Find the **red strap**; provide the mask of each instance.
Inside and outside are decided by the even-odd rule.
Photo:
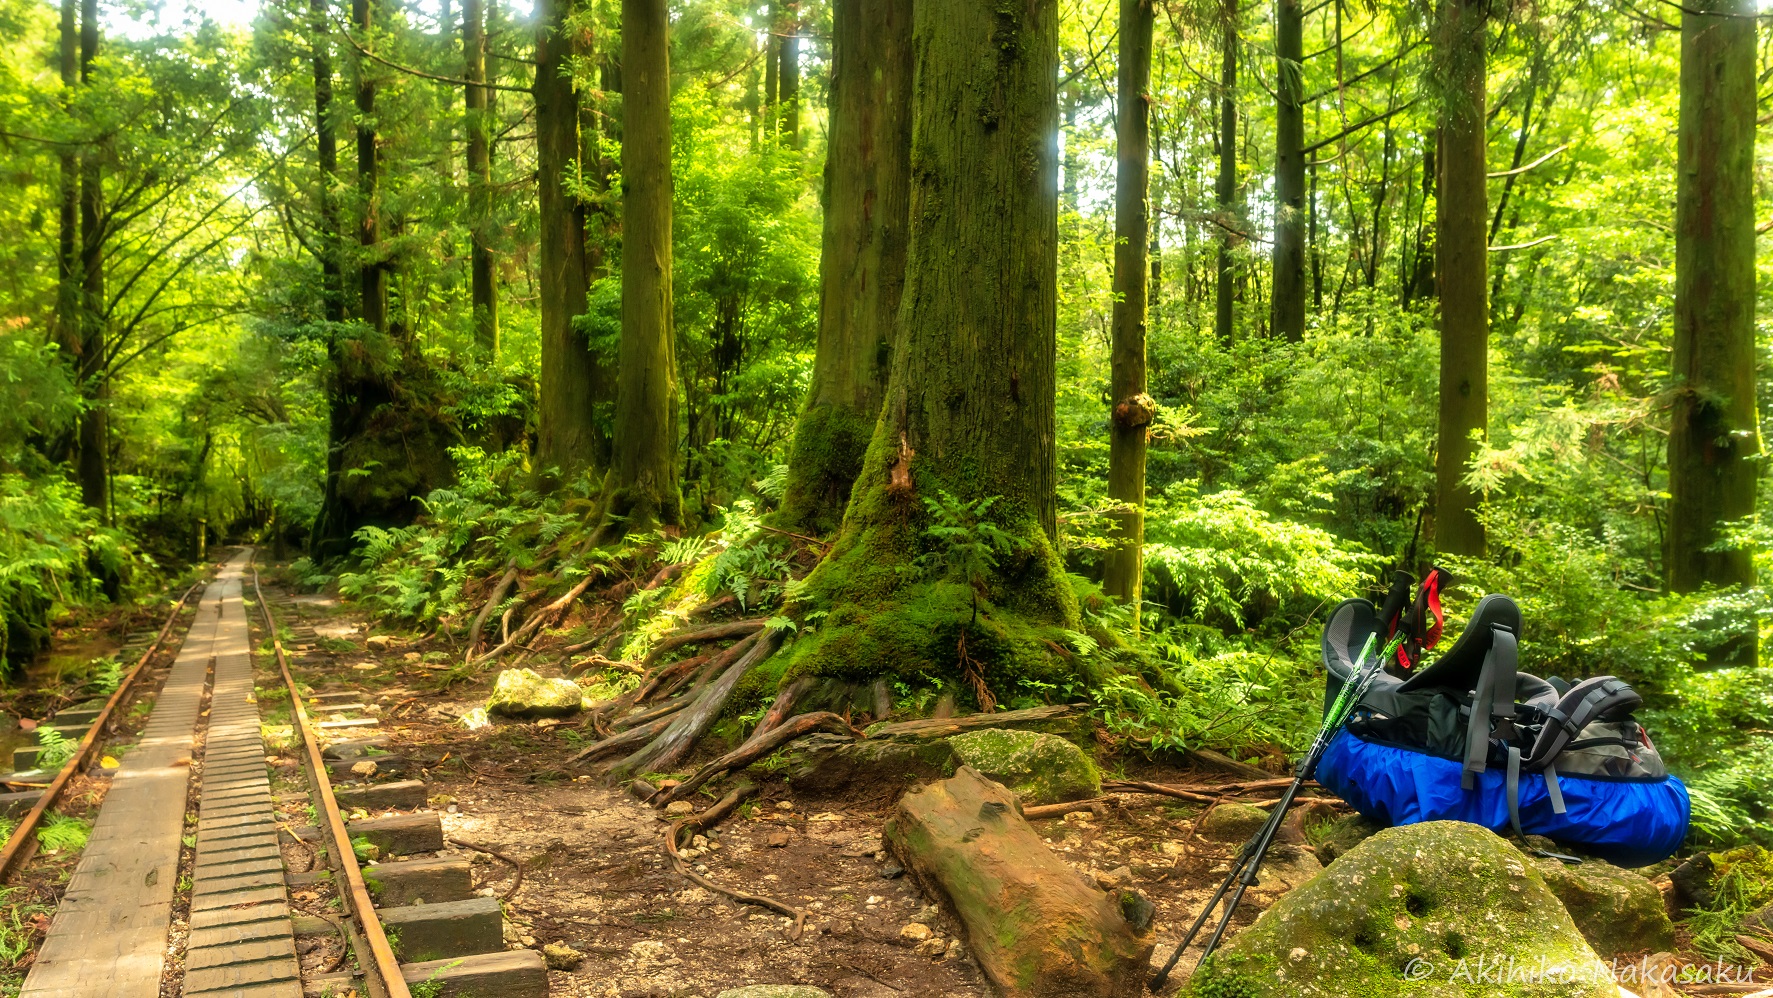
[[[1426,647],[1433,648],[1443,634],[1445,617],[1440,594],[1440,586],[1445,573],[1437,568],[1432,570],[1424,581],[1423,588],[1427,597],[1427,607],[1433,618],[1433,623],[1427,631],[1424,643]]]

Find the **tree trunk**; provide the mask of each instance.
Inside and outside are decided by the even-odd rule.
[[[1219,159],[1215,190],[1221,229],[1217,234],[1216,295],[1216,335],[1221,343],[1230,344],[1234,338],[1234,318],[1233,229],[1237,215],[1235,208],[1237,185],[1237,130],[1238,23],[1236,0],[1227,0],[1224,7],[1222,29],[1222,59],[1220,83],[1220,104]]]
[[[1273,256],[1272,333],[1295,343],[1303,339],[1305,320],[1305,294],[1304,211],[1305,177],[1303,147],[1304,126],[1302,72],[1303,50],[1303,8],[1300,0],[1277,0],[1275,38],[1277,57],[1276,106],[1275,226]]]
[[[106,347],[103,192],[100,150],[89,147],[82,159],[79,199],[81,234],[79,263],[81,278],[79,379],[83,398],[89,407],[81,415],[77,472],[83,503],[99,511],[103,520],[109,508],[108,423],[109,386]],[[81,10],[80,45],[80,83],[90,88],[99,47],[98,0],[83,0]]]
[[[1475,514],[1479,498],[1464,481],[1478,441],[1487,430],[1487,208],[1485,84],[1486,62],[1485,6],[1480,0],[1441,0],[1437,61],[1442,84],[1440,183],[1437,205],[1436,265],[1441,309],[1441,352],[1435,543],[1440,552],[1477,556],[1484,551],[1484,531]]]
[[[338,170],[336,124],[333,118],[333,72],[331,60],[328,0],[309,0],[310,25],[315,96],[315,117],[317,144],[318,192],[322,281],[323,313],[328,322],[343,322],[345,315],[343,292],[338,212],[333,188]],[[329,335],[329,344],[335,338],[336,332]]]
[[[836,530],[879,415],[890,369],[894,325],[903,288],[908,219],[912,0],[834,0],[828,150],[826,159],[819,338],[809,399],[797,422],[780,522],[784,528],[823,536]]]
[[[623,531],[644,531],[656,524],[676,525],[681,517],[677,439],[678,389],[672,316],[672,202],[670,89],[667,0],[623,0],[623,137],[622,322],[612,464],[606,483],[606,516]]]
[[[609,374],[582,334],[572,327],[573,318],[585,312],[591,275],[586,236],[587,216],[585,205],[567,192],[564,180],[575,163],[586,177],[596,174],[596,164],[581,161],[581,104],[571,74],[571,57],[578,48],[565,25],[574,0],[541,0],[537,7],[536,76],[534,88],[538,166],[540,319],[541,345],[539,421],[537,452],[538,467],[557,469],[565,479],[585,470],[600,471],[607,465],[609,442],[596,421],[595,406],[610,399]]]
[[[368,326],[381,333],[388,330],[387,299],[387,263],[380,258],[379,152],[375,113],[376,84],[369,61],[361,56],[357,60],[357,75],[355,99],[358,118],[356,127],[358,196],[360,213],[359,246],[360,316]],[[371,38],[375,0],[352,0],[353,19],[366,47],[374,43]]]
[[[798,149],[800,145],[799,121],[800,45],[799,33],[801,26],[798,0],[788,0],[784,5],[784,19],[781,26],[783,33],[780,49],[781,63],[778,82],[782,132],[789,148]]]
[[[1077,626],[1076,600],[1055,549],[1056,151],[1057,10],[1055,0],[1021,0],[1010,9],[997,0],[919,0],[914,11],[910,239],[887,398],[834,549],[809,578],[805,590],[808,608],[828,615],[792,649],[794,674],[873,678],[923,669],[958,679],[986,705],[991,682],[1007,689],[1018,676],[1070,674],[1070,664],[1051,650],[1061,628]],[[999,537],[995,566],[966,556],[952,537]]]
[[[1745,0],[1698,0],[1693,7],[1734,16],[1683,14],[1677,176],[1673,381],[1675,386],[1668,451],[1670,492],[1667,579],[1671,591],[1690,592],[1706,584],[1751,586],[1755,579],[1750,549],[1715,550],[1724,524],[1753,514],[1760,449],[1756,403],[1754,155],[1756,120],[1756,7]],[[1753,640],[1738,650],[1737,659],[1753,663]]]
[[[1155,405],[1146,391],[1146,362],[1148,203],[1150,151],[1148,94],[1154,17],[1151,0],[1120,0],[1120,12],[1116,138],[1117,163],[1111,352],[1111,410],[1108,497],[1128,507],[1115,515],[1113,533],[1118,544],[1107,553],[1103,590],[1129,605],[1136,632],[1141,601],[1143,523],[1147,430]]]
[[[59,158],[58,282],[55,339],[66,356],[77,363],[80,356],[80,281],[79,212],[80,170],[79,157],[72,146],[63,146]],[[72,102],[79,82],[79,37],[77,0],[62,0],[60,8],[60,39],[59,64],[64,105]]]
[[[490,89],[485,86],[485,0],[463,0],[464,77],[466,157],[471,248],[470,258],[472,314],[476,347],[484,357],[497,359],[499,347],[499,322],[494,253],[491,248],[491,134],[495,123],[489,111]]]

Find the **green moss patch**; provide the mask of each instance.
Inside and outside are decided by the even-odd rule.
[[[1045,804],[1084,799],[1101,795],[1101,778],[1096,766],[1076,745],[1056,736],[1028,731],[986,729],[953,736],[947,740],[957,757],[975,770],[1015,792],[1024,804]]]

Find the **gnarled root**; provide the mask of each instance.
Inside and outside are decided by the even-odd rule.
[[[669,726],[644,747],[611,768],[607,775],[614,780],[625,779],[649,770],[667,768],[681,760],[713,724],[744,675],[774,652],[780,640],[779,631],[761,631],[746,653],[722,672],[719,678],[702,690],[694,704],[674,715]]]
[[[820,730],[854,736],[858,734],[844,718],[831,712],[819,712],[800,715],[767,731],[760,729],[740,747],[707,764],[686,780],[652,802],[661,806],[672,801],[686,797],[717,776],[748,765],[774,751],[781,746],[802,736]]]
[[[687,833],[692,836],[713,827],[730,814],[747,798],[757,792],[756,785],[746,782],[736,787],[705,812],[680,819],[669,826],[665,838],[665,847],[675,872],[706,889],[730,898],[740,903],[758,906],[795,919],[793,929],[789,936],[790,941],[798,941],[804,929],[805,912],[771,898],[749,894],[722,886],[694,872],[678,852],[679,844]]]

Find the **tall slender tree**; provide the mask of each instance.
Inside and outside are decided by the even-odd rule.
[[[469,194],[471,298],[476,345],[483,355],[496,358],[499,347],[499,310],[494,253],[491,245],[492,199],[491,146],[494,117],[489,111],[492,92],[486,84],[485,38],[487,15],[487,0],[463,0],[464,86],[467,182]]]
[[[1760,454],[1756,396],[1755,259],[1756,5],[1748,0],[1696,0],[1682,16],[1676,215],[1673,404],[1668,450],[1670,500],[1666,575],[1670,590],[1687,593],[1708,584],[1752,584],[1755,576],[1750,550],[1719,544],[1722,525],[1753,514]],[[1754,661],[1753,638],[1734,651],[1737,661]]]
[[[682,519],[676,427],[679,399],[672,314],[672,191],[668,0],[622,0],[623,141],[622,146],[622,321],[612,461],[605,487],[605,513],[616,530],[645,530],[655,524],[675,525]]]
[[[81,284],[79,377],[86,408],[80,419],[77,473],[84,504],[107,514],[109,507],[109,438],[108,419],[111,394],[106,353],[105,233],[102,150],[98,144],[86,147],[81,166],[79,206],[81,232],[80,261]],[[100,42],[98,0],[82,0],[80,34],[80,81],[83,87],[93,87]]]
[[[969,687],[982,707],[995,703],[990,684],[1018,675],[1058,675],[1071,667],[1048,645],[1079,620],[1075,598],[1054,547],[1056,526],[1057,18],[1056,0],[917,0],[914,13],[910,234],[896,345],[885,403],[836,542],[801,592],[808,605],[827,614],[811,637],[795,643],[795,670],[804,675],[885,676],[916,662],[947,671]],[[933,537],[970,538],[994,551],[990,559],[975,556]]]
[[[1303,340],[1305,320],[1305,189],[1303,86],[1303,0],[1276,0],[1275,25],[1276,68],[1276,107],[1275,206],[1271,333],[1294,342]]]
[[[799,94],[800,88],[800,38],[801,22],[798,0],[785,0],[782,4],[783,17],[781,22],[780,65],[778,78],[781,130],[788,148],[800,148],[800,134]]]
[[[1234,336],[1234,297],[1233,224],[1236,217],[1238,124],[1237,101],[1239,26],[1237,0],[1225,0],[1221,22],[1220,126],[1218,136],[1218,169],[1215,190],[1220,227],[1217,237],[1215,300],[1215,331],[1221,343],[1230,343]]]
[[[819,337],[809,398],[797,421],[781,515],[784,527],[824,535],[837,528],[884,400],[897,312],[903,287],[908,218],[912,0],[832,0],[833,38],[823,224]]]
[[[75,145],[61,146],[58,156],[59,175],[56,340],[71,360],[80,357],[80,260],[79,237],[80,161]],[[71,107],[79,84],[79,0],[62,0],[60,7],[59,64],[63,107]]]
[[[1106,558],[1104,590],[1129,605],[1136,630],[1142,596],[1142,560],[1147,434],[1156,404],[1146,392],[1146,344],[1148,272],[1150,137],[1149,89],[1154,15],[1151,0],[1120,0],[1119,23],[1118,98],[1115,124],[1117,161],[1111,350],[1111,405],[1108,495],[1124,507],[1114,515],[1114,544]]]
[[[309,29],[314,93],[317,170],[320,262],[322,273],[323,314],[327,321],[337,323],[345,319],[344,289],[342,285],[341,238],[335,185],[338,170],[337,147],[337,126],[332,105],[334,97],[334,73],[332,65],[329,0],[309,0]],[[328,342],[337,340],[335,331]]]
[[[1437,74],[1443,98],[1435,265],[1441,309],[1440,381],[1435,542],[1439,551],[1476,556],[1485,550],[1484,530],[1475,513],[1479,498],[1465,481],[1478,440],[1487,430],[1487,350],[1488,346],[1487,269],[1488,227],[1486,145],[1486,0],[1440,0],[1436,45]]]
[[[573,319],[585,312],[592,268],[587,245],[587,210],[566,186],[575,166],[580,176],[596,176],[598,150],[581,133],[586,115],[572,75],[573,56],[583,54],[582,31],[573,27],[574,0],[539,0],[537,6],[536,75],[534,87],[540,237],[538,243],[541,340],[538,465],[570,476],[582,470],[600,470],[608,464],[609,441],[596,420],[595,407],[612,399],[609,373],[584,336],[573,327]]]
[[[359,315],[374,331],[388,331],[388,268],[380,242],[380,159],[376,113],[376,73],[369,60],[360,55],[356,60],[356,158],[359,211]],[[365,47],[373,45],[374,16],[377,0],[352,0],[353,20]]]

